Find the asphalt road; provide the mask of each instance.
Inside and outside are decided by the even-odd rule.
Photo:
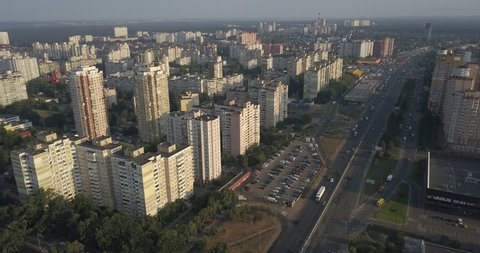
[[[327,176],[323,179],[306,194],[307,201],[298,213],[298,219],[295,223],[290,220],[285,222],[280,236],[272,247],[269,252],[300,252],[304,249],[308,252],[325,252],[329,249],[336,250],[340,244],[344,242],[345,236],[345,225],[357,205],[363,185],[365,175],[375,147],[382,135],[383,129],[402,89],[406,76],[402,75],[402,71],[408,68],[413,70],[415,64],[409,64],[405,66],[397,66],[390,78],[385,81],[386,86],[381,93],[374,96],[365,108],[364,116],[369,116],[369,120],[360,122],[358,128],[358,137],[351,136],[346,142],[342,149],[341,153],[332,163],[327,173],[336,180],[332,183],[328,182]],[[314,196],[321,184],[326,186],[325,198],[329,200],[325,212],[323,207],[313,200]],[[377,108],[373,113],[367,109],[373,105]],[[320,224],[316,227],[317,221],[321,215]],[[337,187],[336,196],[331,197]]]
[[[390,114],[395,110],[394,106],[400,94],[404,84],[409,74],[415,70],[416,62],[414,61],[404,66],[400,66],[387,83],[385,96],[380,95],[373,98],[370,105],[374,105],[377,109],[372,117],[370,124],[362,124],[361,129],[359,125],[359,132],[364,134],[358,144],[357,151],[354,155],[351,166],[346,173],[344,179],[340,184],[339,190],[333,198],[332,204],[325,214],[318,228],[313,235],[309,244],[305,248],[305,252],[336,252],[341,244],[347,242],[347,236],[355,225],[362,225],[364,214],[360,214],[360,218],[356,220],[358,224],[351,224],[353,219],[358,213],[362,207],[359,202],[361,196],[366,174],[375,152],[373,148],[377,145],[381,138]],[[406,164],[409,160],[403,159],[397,164],[397,168],[405,168]],[[343,165],[341,162],[333,166],[334,169],[341,170]],[[404,155],[411,156],[416,150],[407,150]],[[372,214],[376,210],[366,209],[368,214]],[[398,186],[399,180],[394,180],[393,186]],[[372,203],[367,203],[368,206],[374,209],[375,205]],[[398,175],[397,173],[396,178],[403,178],[408,175]],[[405,146],[413,146],[407,140]],[[407,173],[407,170],[401,170],[401,173]],[[405,70],[407,75],[401,74]],[[371,202],[375,201],[375,199],[370,199]]]

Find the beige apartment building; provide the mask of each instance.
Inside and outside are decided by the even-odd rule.
[[[11,152],[11,157],[13,170],[19,196],[22,201],[26,200],[27,196],[37,191],[41,188],[46,189],[51,189],[56,193],[66,198],[71,198],[75,197],[77,193],[81,192],[81,180],[76,157],[75,141],[64,137],[58,138],[56,133],[39,133],[38,140],[30,144],[28,148],[16,150]]]
[[[187,91],[185,94],[181,95],[180,100],[180,111],[186,112],[192,110],[194,106],[198,106],[200,105],[199,94],[190,92]]]
[[[89,67],[81,67],[72,71],[69,82],[69,88],[72,102],[71,103],[73,111],[76,130],[81,137],[86,137],[90,140],[94,140],[98,138],[109,134],[109,129],[106,104],[104,92],[103,80],[103,72],[98,70],[95,66]]]
[[[150,67],[139,67],[135,76],[135,113],[137,117],[139,134],[142,140],[146,142],[151,142],[158,141],[164,134],[164,124],[165,116],[170,112],[168,81],[168,75],[163,71],[161,66],[154,66]]]
[[[260,141],[260,106],[249,102],[242,105],[235,104],[235,101],[229,101],[224,105],[215,105],[215,113],[220,117],[221,131],[222,152],[235,157],[239,155],[245,155],[246,151],[251,148],[259,145]]]
[[[107,206],[111,208],[115,208],[115,204],[113,192],[112,171],[110,161],[110,157],[114,154],[122,150],[122,145],[119,143],[114,143],[111,137],[103,137],[96,140],[84,142],[76,146],[82,184],[82,192],[86,195],[91,196],[95,204],[99,206]]]

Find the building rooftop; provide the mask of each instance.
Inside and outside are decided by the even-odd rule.
[[[480,197],[480,167],[477,165],[480,164],[480,159],[476,158],[469,158],[449,155],[430,153],[429,167],[428,175],[427,188],[432,189],[476,197]]]
[[[359,83],[345,96],[345,100],[352,102],[365,103],[368,101],[375,91],[378,86],[379,82],[377,80],[371,79],[366,79],[364,80],[363,80]]]

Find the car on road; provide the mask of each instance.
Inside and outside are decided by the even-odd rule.
[[[330,177],[329,180],[330,183],[333,183],[334,182],[334,178],[332,177]]]
[[[383,185],[379,187],[381,188],[378,189],[378,193],[383,193],[384,191],[385,190]]]

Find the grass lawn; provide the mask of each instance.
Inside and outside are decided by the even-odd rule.
[[[403,183],[399,187],[397,192],[392,200],[386,202],[386,203],[380,210],[376,215],[376,218],[384,220],[402,224],[405,222],[408,205],[409,193],[409,187]]]
[[[35,109],[34,111],[42,118],[47,118],[56,114],[58,114],[58,112],[45,110]]]
[[[247,237],[257,232],[274,226],[276,219],[272,216],[262,211],[257,211],[257,214],[260,215],[260,219],[252,223],[248,222],[227,220],[217,227],[218,235],[214,237],[206,237],[207,241],[207,249],[210,249],[219,242],[224,242],[228,244],[232,243]],[[229,250],[229,252],[236,252],[240,253],[247,252],[258,252],[259,239],[260,243],[261,252],[265,252],[264,247],[272,238],[275,234],[276,229],[272,230],[264,233],[259,236],[245,241],[233,246],[234,250]]]
[[[233,253],[243,253],[247,252],[252,253],[260,253],[267,252],[269,248],[266,248],[268,245],[271,239],[275,236],[276,230],[277,229],[274,229],[267,232],[261,234],[260,236],[252,238],[248,240],[234,246],[230,247],[229,246],[228,252]]]
[[[336,158],[337,154],[337,153],[341,148],[345,142],[345,140],[344,139],[332,138],[326,137],[328,138],[323,138],[321,139],[321,143],[328,155],[334,159]]]
[[[387,175],[391,174],[396,165],[397,161],[393,156],[391,157],[383,157],[381,158],[375,157],[371,165],[367,175],[366,179],[374,180],[376,184],[365,183],[363,194],[364,200],[368,199],[372,195],[377,192],[380,186],[384,185]]]
[[[360,116],[362,112],[363,108],[359,106],[354,106],[350,105],[348,106],[340,106],[338,112],[346,117],[353,119],[358,119]]]

